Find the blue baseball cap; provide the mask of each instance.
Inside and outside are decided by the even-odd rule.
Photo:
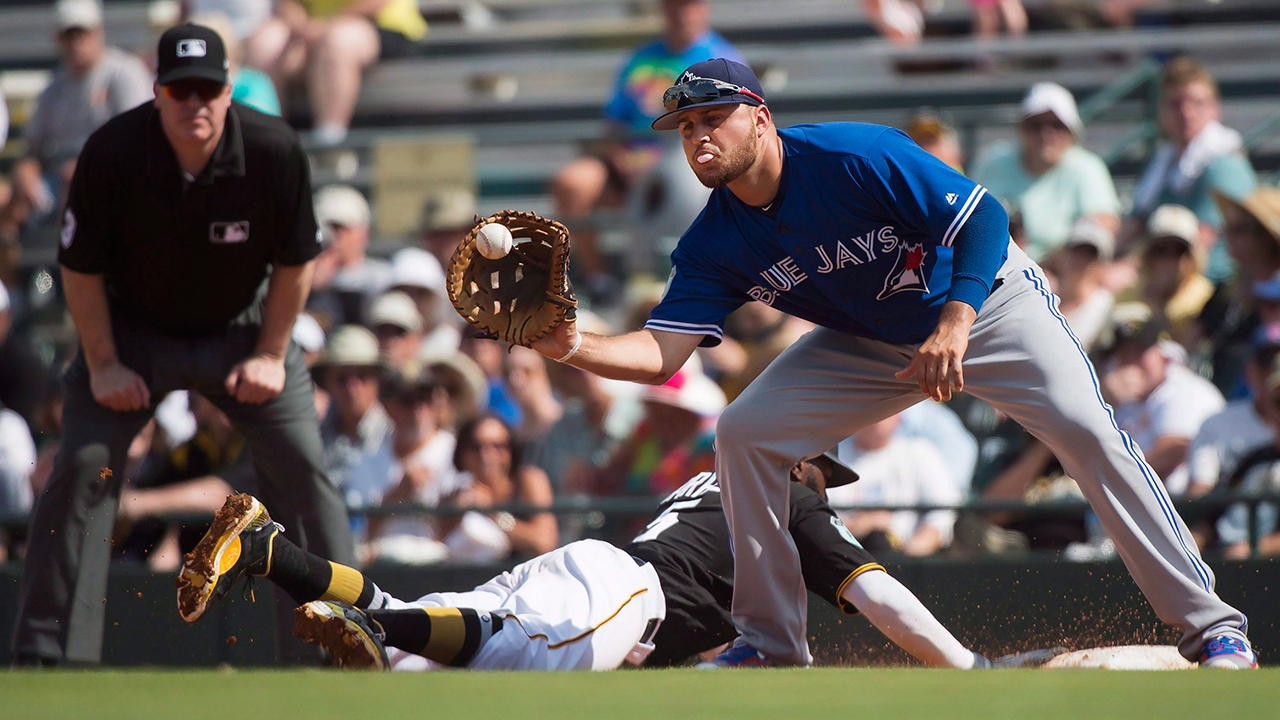
[[[679,75],[674,85],[664,93],[663,104],[666,112],[655,120],[651,127],[655,130],[671,130],[677,127],[679,113],[692,107],[734,104],[765,105],[762,87],[752,70],[745,65],[723,58],[717,58],[693,64]]]

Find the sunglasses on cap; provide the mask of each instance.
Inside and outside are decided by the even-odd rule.
[[[664,92],[663,105],[666,112],[673,112],[678,109],[712,101],[739,94],[747,96],[764,104],[764,98],[745,87],[714,79],[698,78],[685,83],[671,87]]]
[[[162,90],[166,96],[179,102],[185,102],[194,95],[198,95],[202,101],[209,102],[220,96],[226,86],[210,80],[188,79],[178,81],[162,86]]]

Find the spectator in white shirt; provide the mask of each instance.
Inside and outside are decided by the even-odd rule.
[[[1173,496],[1187,491],[1188,479],[1185,463],[1191,443],[1206,419],[1225,407],[1223,396],[1212,384],[1194,373],[1179,362],[1180,346],[1161,341],[1167,339],[1167,327],[1161,317],[1152,315],[1149,307],[1138,302],[1118,305],[1113,315],[1114,339],[1104,365],[1103,388],[1108,400],[1115,408],[1115,419],[1120,428],[1129,434]]]
[[[940,454],[932,444],[919,438],[908,438],[896,434],[901,418],[894,416],[863,429],[840,445],[837,455],[860,475],[860,482],[827,491],[832,506],[911,506],[923,504],[948,505],[959,503],[962,498]],[[861,510],[839,512],[846,526],[873,551],[898,551],[913,555],[929,555],[948,545],[952,538],[956,512],[952,510],[936,510],[922,513],[914,510]]]
[[[1280,323],[1270,323],[1257,328],[1254,334],[1252,352],[1244,367],[1244,377],[1250,396],[1227,404],[1223,410],[1205,420],[1189,449],[1187,463],[1189,476],[1188,495],[1194,497],[1207,493],[1235,471],[1239,462],[1251,451],[1272,441],[1274,432],[1266,420],[1266,404],[1268,395],[1265,383],[1272,364],[1280,350]]]

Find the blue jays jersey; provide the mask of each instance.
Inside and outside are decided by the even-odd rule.
[[[775,200],[765,208],[749,207],[724,187],[715,189],[702,213],[680,240],[672,256],[672,273],[662,302],[654,309],[645,327],[656,330],[704,335],[703,346],[719,344],[726,316],[747,301],[758,300],[787,313],[838,331],[892,343],[920,343],[935,329],[943,303],[959,298],[979,307],[993,280],[961,273],[953,277],[953,243],[986,191],[919,147],[900,130],[860,122],[795,125],[778,131],[785,152],[781,179]],[[1002,255],[982,264],[995,270],[1007,257],[1007,227],[1000,242],[989,246]]]

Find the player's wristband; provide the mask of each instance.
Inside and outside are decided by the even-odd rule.
[[[576,354],[579,350],[583,341],[583,335],[579,332],[576,340],[572,348],[563,356],[557,359],[557,362],[564,363]]]

